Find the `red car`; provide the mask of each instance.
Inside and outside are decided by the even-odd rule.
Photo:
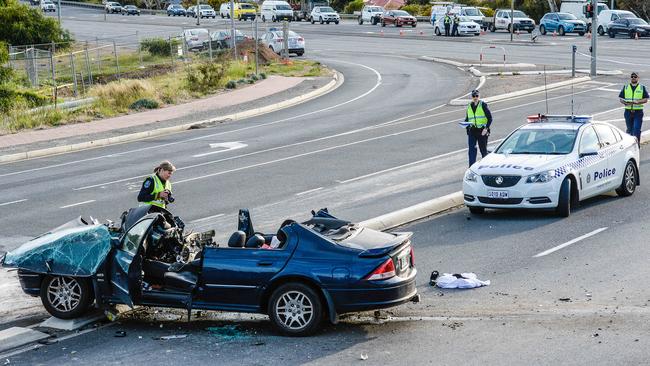
[[[417,21],[415,17],[411,16],[408,12],[401,10],[389,10],[384,13],[381,18],[381,26],[384,27],[388,24],[393,24],[397,27],[400,27],[404,25],[411,25],[412,27],[416,27]]]

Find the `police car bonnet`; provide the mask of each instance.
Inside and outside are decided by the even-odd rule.
[[[497,154],[491,153],[481,160],[472,166],[472,170],[478,174],[519,174],[524,175],[531,174],[540,170],[551,169],[557,165],[556,161],[562,159],[562,156],[554,155],[533,155],[507,154]]]

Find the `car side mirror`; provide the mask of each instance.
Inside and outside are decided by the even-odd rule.
[[[111,238],[111,247],[115,249],[117,249],[121,247],[121,243],[119,239],[117,238]]]
[[[598,152],[596,149],[592,148],[589,148],[579,154],[580,159],[581,158],[587,156],[594,156],[598,154]]]

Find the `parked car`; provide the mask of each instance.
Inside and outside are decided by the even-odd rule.
[[[170,16],[184,16],[186,15],[186,11],[184,7],[182,5],[178,4],[172,4],[167,7],[167,15]]]
[[[186,17],[196,17],[196,6],[191,6],[187,8],[185,14]]]
[[[504,30],[511,31],[511,22],[513,25],[514,31],[523,30],[531,34],[535,27],[535,21],[530,18],[523,12],[519,10],[514,10],[513,15],[515,16],[511,19],[511,9],[497,9],[493,17],[486,17],[484,20],[485,24],[491,32],[495,32],[498,30]]]
[[[210,18],[210,17],[214,19],[216,18],[216,13],[214,9],[209,5],[205,4],[200,4],[198,9],[199,16],[202,18]]]
[[[486,208],[503,209],[552,209],[563,217],[569,217],[571,210],[581,201],[614,190],[621,196],[631,196],[639,183],[639,150],[636,139],[609,123],[593,122],[590,116],[553,116],[535,115],[528,118],[529,123],[517,128],[492,152],[466,170],[463,182],[464,203],[473,214],[482,214]]]
[[[358,24],[361,25],[365,22],[369,22],[373,25],[380,23],[381,15],[386,11],[383,7],[379,6],[369,5],[364,5],[358,18]]]
[[[557,32],[560,36],[564,36],[567,33],[576,33],[582,37],[587,31],[587,26],[585,22],[576,18],[572,13],[553,12],[551,13],[546,13],[540,21],[539,29],[541,34],[544,35],[548,32]]]
[[[260,37],[261,43],[275,52],[275,53],[280,54],[284,47],[283,31],[271,28],[271,30]],[[288,31],[288,53],[294,53],[301,57],[305,51],[305,42],[303,37],[293,31]]]
[[[19,281],[24,292],[33,296],[40,296],[44,308],[56,318],[69,319],[80,317],[93,306],[107,310],[114,304],[136,305],[186,309],[190,316],[192,310],[204,309],[267,314],[274,328],[283,335],[306,336],[318,330],[324,318],[335,323],[339,314],[392,307],[411,301],[419,301],[416,285],[416,270],[410,232],[387,233],[369,229],[331,215],[324,209],[312,213],[312,219],[301,223],[286,219],[273,234],[255,233],[247,210],[240,210],[238,229],[230,237],[226,246],[219,246],[213,242],[214,232],[185,234],[183,221],[164,210],[152,212],[149,205],[128,210],[123,216],[119,227],[85,222],[79,218],[34,239],[0,258],[0,263],[6,267],[18,268]]]
[[[208,30],[204,28],[195,28],[191,29],[185,29],[182,34],[187,50],[191,51],[200,50],[204,50],[204,43],[208,41],[210,37]]]
[[[588,33],[591,29],[592,18],[586,18],[586,5],[592,1],[584,0],[562,0],[560,8],[560,12],[565,13],[570,13],[574,15],[578,20],[584,21],[587,25],[587,31]],[[609,7],[604,3],[598,2],[597,9],[597,16],[604,10],[609,10]]]
[[[40,3],[40,7],[43,12],[54,12],[56,11],[56,7],[54,3],[50,0],[42,0]]]
[[[263,22],[269,20],[273,22],[285,20],[292,21],[294,16],[293,10],[287,1],[267,0],[262,3],[261,8],[261,17]]]
[[[214,50],[222,49],[231,48],[232,42],[231,30],[218,30],[210,34],[210,40],[204,42],[203,48],[207,50],[210,46]],[[235,30],[235,40],[237,44],[247,40],[252,40],[253,38],[244,34],[244,33],[239,30]]]
[[[317,20],[321,24],[325,23],[329,24],[330,22],[334,22],[335,24],[339,24],[340,18],[339,14],[332,8],[328,6],[318,6],[314,7],[310,15],[311,24],[314,24]]]
[[[608,31],[609,24],[619,19],[623,19],[638,18],[635,14],[629,11],[621,10],[603,10],[598,17],[598,26],[597,31],[599,35],[604,35]]]
[[[645,20],[638,18],[622,18],[624,19],[619,19],[611,23],[608,28],[608,33],[609,37],[614,38],[618,34],[623,34],[629,36],[630,38],[641,37],[650,37],[650,26]]]
[[[459,35],[468,35],[479,36],[481,31],[481,26],[469,18],[464,16],[460,16],[460,21],[458,27],[458,31]],[[434,28],[434,32],[438,37],[444,33],[444,17],[440,17],[436,22]]]
[[[257,11],[255,5],[248,3],[234,3],[234,18],[240,21],[245,20],[254,20],[256,16]],[[225,3],[221,4],[219,12],[221,18],[230,18],[231,9],[230,8],[230,2]]]
[[[136,6],[132,5],[125,5],[121,10],[122,15],[140,15],[140,11]]]
[[[32,5],[36,6],[40,5],[40,0],[28,0],[30,1],[30,5]]]
[[[122,8],[121,4],[118,2],[107,2],[105,5],[105,9],[106,13],[120,13]]]
[[[309,20],[312,10],[316,7],[325,6],[329,6],[329,0],[289,0],[290,5],[293,10],[293,19],[296,21]]]
[[[384,27],[388,24],[393,24],[397,27],[400,27],[404,25],[411,25],[412,27],[416,27],[417,21],[415,17],[411,16],[408,12],[401,10],[388,10],[382,14],[381,19],[381,26]]]

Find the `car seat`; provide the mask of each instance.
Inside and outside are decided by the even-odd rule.
[[[255,234],[249,238],[248,239],[245,244],[245,248],[260,248],[264,243],[265,245],[265,239],[263,235],[259,234]]]
[[[246,234],[242,231],[238,230],[231,235],[228,241],[228,247],[233,248],[243,248],[245,244],[246,238]]]

